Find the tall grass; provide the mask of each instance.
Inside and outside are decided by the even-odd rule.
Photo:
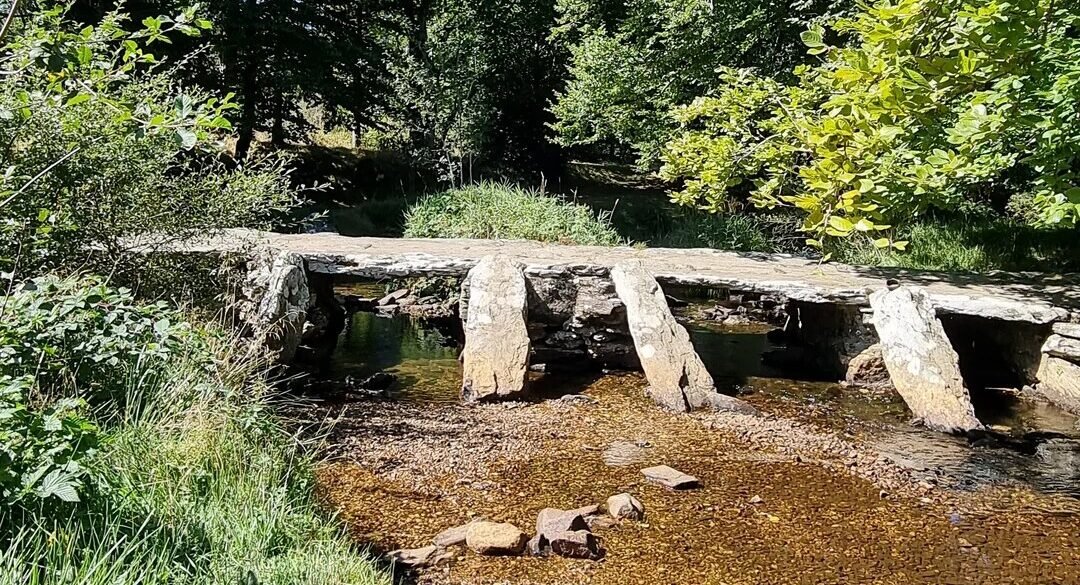
[[[1080,229],[1047,230],[1034,228],[1009,219],[959,218],[927,218],[899,228],[892,238],[909,242],[907,251],[901,252],[889,249],[877,249],[866,239],[837,240],[830,243],[834,260],[850,264],[932,270],[981,272],[995,270],[1024,271],[1071,272],[1080,271]]]
[[[241,352],[237,340],[210,331],[201,337],[205,344],[187,354],[175,353],[162,368],[159,361],[137,359],[129,368],[118,368],[116,379],[127,400],[100,406],[97,419],[105,439],[100,450],[85,463],[95,480],[92,489],[62,515],[48,513],[55,503],[43,499],[38,506],[0,511],[0,583],[106,585],[197,584],[390,584],[390,575],[376,568],[370,557],[353,545],[338,523],[323,514],[313,494],[312,461],[301,444],[273,414],[273,396],[263,371],[265,362],[260,356]],[[213,359],[209,364],[204,356],[208,346]]]
[[[481,183],[430,196],[423,199],[406,213],[405,237],[504,239],[523,239],[554,243],[611,246],[620,244],[623,240],[611,225],[607,215],[596,215],[586,206],[573,203],[558,197],[546,195],[541,191],[494,183]]]

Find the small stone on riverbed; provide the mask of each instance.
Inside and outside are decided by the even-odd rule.
[[[660,485],[668,489],[679,491],[684,490],[697,489],[701,487],[700,481],[695,477],[689,475],[665,465],[661,465],[641,470],[647,481]]]
[[[466,543],[469,549],[478,554],[489,556],[511,556],[520,555],[524,550],[529,539],[528,535],[512,524],[488,522],[477,522],[469,525],[466,534]]]
[[[556,533],[549,537],[550,548],[553,553],[567,558],[588,559],[594,560],[600,558],[603,554],[596,536],[587,530],[579,530],[577,531],[565,531]]]
[[[622,493],[610,497],[607,501],[607,510],[610,515],[615,518],[632,520],[633,521],[640,521],[644,519],[644,508],[641,502],[628,493]]]
[[[449,547],[466,543],[466,535],[469,527],[483,519],[477,518],[468,523],[450,528],[445,530],[434,537],[433,542],[436,546],[443,547]]]
[[[536,533],[550,539],[554,534],[562,532],[585,530],[589,529],[587,524],[582,515],[575,511],[567,511],[551,508],[546,508],[539,513],[536,524]]]
[[[395,564],[410,568],[422,568],[434,566],[450,560],[454,557],[452,554],[438,546],[433,545],[415,549],[401,549],[390,552],[388,556]]]

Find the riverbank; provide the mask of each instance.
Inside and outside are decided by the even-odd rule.
[[[426,545],[436,533],[478,516],[512,523],[529,531],[542,507],[570,508],[603,502],[611,494],[629,490],[646,506],[647,521],[597,529],[608,554],[602,562],[523,558],[483,558],[459,549],[452,564],[421,573],[419,583],[706,583],[1071,583],[1080,577],[1080,544],[1075,540],[1076,501],[1015,487],[988,487],[965,491],[934,478],[934,470],[915,472],[879,456],[855,428],[844,431],[827,429],[789,415],[749,419],[729,414],[670,415],[659,410],[643,396],[644,381],[635,374],[603,378],[584,386],[584,396],[538,403],[476,406],[379,401],[341,403],[316,412],[340,418],[328,439],[334,461],[319,468],[320,495],[341,516],[356,538],[386,550]],[[666,464],[701,478],[704,488],[689,492],[668,492],[644,482],[639,469]],[[768,401],[750,396],[766,412]]]

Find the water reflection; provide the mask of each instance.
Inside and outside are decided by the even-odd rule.
[[[351,316],[332,356],[328,375],[338,379],[348,376],[363,378],[379,372],[391,373],[398,377],[398,389],[401,397],[416,400],[441,402],[456,401],[459,395],[461,380],[461,368],[458,358],[459,350],[455,339],[431,325],[405,316],[387,318],[359,311]]]

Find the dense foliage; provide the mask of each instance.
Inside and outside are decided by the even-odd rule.
[[[804,231],[823,236],[869,235],[877,247],[903,249],[907,243],[876,234],[933,208],[957,210],[972,205],[994,208],[1043,225],[1074,225],[1080,217],[1080,188],[1076,188],[1078,115],[1080,104],[1080,39],[1076,36],[1077,14],[1074,3],[1039,0],[962,2],[958,1],[884,0],[862,9],[853,17],[836,22],[833,29],[851,42],[840,47],[825,43],[820,26],[802,35],[812,54],[822,57],[821,65],[798,68],[799,84],[790,86],[743,71],[725,73],[725,89],[714,96],[702,97],[677,112],[683,131],[664,148],[664,176],[685,181],[677,200],[713,211],[728,209],[741,192],[761,206],[792,205],[805,213]]]
[[[196,326],[165,306],[136,304],[128,291],[111,289],[96,281],[48,277],[34,281],[5,298],[0,326],[0,545],[0,583],[149,584],[260,582],[282,584],[331,582],[388,583],[333,524],[320,518],[313,495],[310,463],[269,413],[260,356],[239,354],[226,335]]]
[[[168,64],[160,62],[149,50],[179,33],[194,35],[212,25],[186,10],[171,18],[148,18],[136,32],[127,32],[125,15],[113,12],[96,25],[77,27],[60,7],[33,13],[8,40],[0,69],[0,168],[0,271],[11,272],[80,265],[91,250],[104,250],[110,263],[121,259],[126,237],[153,234],[169,239],[218,227],[261,224],[289,203],[293,195],[281,161],[264,161],[238,167],[226,163],[217,155],[219,143],[231,126],[225,116],[236,107],[230,96],[219,98],[177,82]]]
[[[483,183],[426,197],[407,212],[405,237],[512,239],[523,239],[566,244],[595,245],[617,245],[621,239],[605,216],[597,217],[588,207],[537,191],[493,183]]]
[[[553,36],[567,44],[571,55],[567,88],[558,95],[553,107],[555,139],[565,146],[588,147],[601,154],[638,160],[647,169],[657,161],[659,148],[673,128],[669,110],[700,95],[706,95],[726,85],[715,73],[720,66],[749,67],[767,75],[788,75],[792,67],[807,59],[797,37],[808,24],[842,8],[846,2],[763,2],[736,0],[558,0],[560,18]]]

